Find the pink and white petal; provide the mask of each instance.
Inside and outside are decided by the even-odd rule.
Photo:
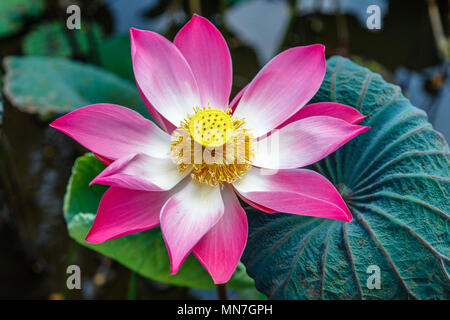
[[[232,110],[232,112],[234,112],[242,97],[242,96],[247,88],[248,88],[248,84],[238,92],[231,102],[229,106]]]
[[[264,175],[261,169],[251,168],[242,179],[232,184],[235,189],[246,198],[262,206],[272,209],[272,211],[324,218],[336,219],[346,221],[352,221],[351,214],[341,196],[331,182],[319,174],[311,170],[303,169],[280,170],[276,174],[270,175]]]
[[[63,116],[52,122],[50,126],[61,131],[77,141],[82,145],[104,159],[114,160],[135,153],[144,153],[155,157],[166,158],[170,158],[170,152],[171,136],[160,129],[154,123],[132,110],[121,106],[109,104],[94,104],[78,109]]]
[[[208,105],[212,108],[225,110],[228,106],[232,83],[232,64],[229,50],[225,40],[217,28],[211,22],[204,18],[194,14],[190,21],[177,33],[174,42],[189,64],[194,75],[198,86],[203,107]]]
[[[216,284],[224,283],[228,282],[235,270],[239,262],[246,245],[248,231],[248,227],[246,214],[239,202],[231,187],[227,186],[222,190],[222,197],[224,204],[224,213],[222,217],[212,229],[205,234],[193,249],[193,253],[210,274]]]
[[[307,105],[302,108],[290,118],[277,128],[281,128],[292,122],[294,122],[306,118],[314,116],[327,116],[340,119],[352,124],[357,124],[362,121],[365,117],[356,109],[349,106],[338,103],[330,102],[321,102]]]
[[[251,201],[240,194],[235,189],[236,194],[245,202],[252,207],[257,209],[266,213],[275,213],[278,212],[271,209],[258,204],[252,201]]]
[[[302,47],[296,47],[286,50],[275,57],[267,64],[263,67],[251,82],[242,97],[234,113],[235,116],[246,119],[247,127],[253,130],[254,137],[259,137],[276,128],[294,114],[312,98],[319,88],[321,84],[326,70],[324,50],[324,46],[320,45],[313,45]]]
[[[131,52],[134,72],[137,84],[144,95],[154,108],[166,119],[170,121],[176,128],[185,117],[187,113],[192,113],[193,107],[201,105],[199,92],[195,78],[186,60],[174,44],[157,33],[130,28],[131,44]]]
[[[209,185],[199,184],[191,179],[186,179],[182,184],[181,189],[168,200],[162,209],[160,218],[162,234],[167,247],[171,264],[171,273],[175,274],[183,262],[198,242],[220,219],[224,212],[224,206],[219,187],[210,187]]]
[[[164,159],[152,157],[144,154],[133,154],[128,156],[118,159],[102,171],[98,176],[94,178],[90,184],[101,184],[135,190],[148,191],[163,191],[172,189],[176,185],[190,172],[187,170],[183,173],[179,172],[178,168],[171,159]]]
[[[256,142],[255,158],[252,164],[255,166],[271,169],[289,169],[301,167],[314,163],[324,158],[358,135],[366,131],[371,128],[364,126],[354,125],[340,119],[324,116],[313,116],[293,122]]]
[[[113,161],[113,160],[106,158],[94,153],[94,156],[100,161],[104,164],[106,165],[110,165]]]
[[[101,200],[94,222],[85,239],[88,243],[100,243],[111,239],[146,230],[158,226],[161,209],[171,194],[170,192],[158,192],[138,191],[112,187],[106,191]]]
[[[169,134],[173,134],[172,133],[176,128],[174,125],[158,112],[151,104],[143,93],[138,84],[136,83],[138,89],[142,99],[147,108],[147,109],[152,117],[155,121],[160,127],[162,129]]]

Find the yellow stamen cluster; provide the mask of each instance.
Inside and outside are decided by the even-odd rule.
[[[174,139],[171,146],[171,151],[172,157],[181,172],[191,169],[191,177],[199,183],[206,184],[213,186],[224,183],[231,183],[242,177],[251,166],[251,160],[254,154],[254,140],[249,131],[243,127],[246,122],[242,119],[233,118],[230,114],[232,109],[222,110],[207,108],[197,108],[194,108],[194,114],[187,117],[174,132]]]

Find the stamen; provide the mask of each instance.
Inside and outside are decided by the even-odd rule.
[[[191,176],[195,181],[213,186],[224,183],[231,183],[242,177],[248,170],[251,166],[251,160],[254,154],[254,139],[248,130],[244,128],[245,120],[234,118],[230,115],[232,109],[222,110],[206,108],[202,109],[198,107],[194,109],[194,115],[188,115],[174,133],[174,138],[171,148],[171,152],[173,159],[181,172],[192,169]]]

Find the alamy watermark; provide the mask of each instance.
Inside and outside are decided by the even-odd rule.
[[[81,29],[81,10],[79,6],[77,5],[71,5],[67,7],[66,12],[69,15],[66,21],[66,27],[70,30]]]
[[[77,265],[69,265],[66,270],[66,273],[69,274],[69,275],[66,281],[66,285],[69,290],[77,289],[81,289],[81,270],[79,266]]]
[[[377,5],[370,5],[369,7],[368,5],[366,12],[369,16],[366,21],[366,25],[369,30],[380,30],[381,28],[381,10],[379,6]]]
[[[369,290],[377,289],[381,289],[381,271],[379,266],[377,265],[371,265],[367,268],[366,273],[370,275],[367,279],[366,285]]]

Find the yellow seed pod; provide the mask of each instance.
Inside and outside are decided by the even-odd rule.
[[[229,115],[224,111],[216,109],[206,109],[197,112],[191,119],[189,123],[189,131],[194,140],[198,143],[206,147],[218,147],[224,145],[231,137],[233,133],[233,123]]]

